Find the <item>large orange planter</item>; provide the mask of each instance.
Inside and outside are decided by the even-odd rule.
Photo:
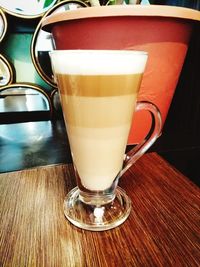
[[[43,24],[45,30],[52,31],[55,42],[56,49],[124,49],[143,50],[149,52],[149,58],[142,82],[138,100],[145,100],[153,102],[160,110],[162,116],[163,126],[165,121],[183,64],[189,43],[194,24],[200,21],[200,12],[195,10],[180,7],[149,5],[150,6],[134,5],[132,6],[111,6],[91,7],[60,13],[47,17]],[[147,134],[150,123],[149,115],[144,113],[137,113],[134,118],[129,138],[129,144],[139,142]]]

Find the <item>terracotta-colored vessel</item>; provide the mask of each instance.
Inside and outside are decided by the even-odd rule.
[[[200,12],[195,10],[180,7],[149,5],[150,6],[135,5],[131,6],[111,6],[91,7],[60,13],[47,17],[43,23],[43,28],[52,32],[55,41],[56,49],[127,49],[148,51],[149,55],[148,62],[141,86],[138,100],[145,100],[153,102],[160,110],[162,116],[163,126],[165,121],[177,83],[183,64],[189,43],[194,24],[200,21]],[[137,143],[144,138],[149,129],[150,121],[149,114],[143,113],[136,113],[133,122],[129,138],[129,144],[133,143]]]

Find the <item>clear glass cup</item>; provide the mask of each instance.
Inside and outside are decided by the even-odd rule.
[[[58,85],[65,122],[70,145],[76,177],[77,187],[69,192],[64,201],[64,214],[70,222],[78,227],[88,230],[97,231],[107,230],[115,227],[123,223],[129,215],[131,210],[131,201],[124,191],[118,185],[118,180],[122,175],[138,158],[142,156],[155,141],[159,135],[161,130],[161,119],[160,112],[154,104],[147,102],[137,102],[137,97],[148,56],[146,52],[139,51],[111,50],[54,50],[50,55],[54,75]],[[128,137],[134,112],[139,111],[144,109],[150,112],[152,119],[152,125],[150,130],[145,139],[126,154],[125,153]]]

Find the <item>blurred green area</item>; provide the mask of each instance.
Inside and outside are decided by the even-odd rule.
[[[12,32],[8,34],[7,34],[6,38],[3,41],[1,45],[1,54],[3,54],[14,67],[15,70],[16,82],[22,82],[33,83],[42,87],[47,91],[51,91],[51,87],[40,77],[35,68],[32,61],[31,56],[31,52],[30,50],[32,38],[32,33],[16,33]]]
[[[44,8],[45,8],[51,5],[53,1],[54,3],[54,0],[46,0],[44,3],[43,9]]]

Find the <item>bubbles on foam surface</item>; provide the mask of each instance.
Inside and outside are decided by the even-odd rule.
[[[90,75],[95,75],[102,74],[106,75],[113,74],[119,74],[142,73],[144,70],[147,59],[147,53],[143,52],[136,51],[112,50],[71,50],[57,50],[50,53],[54,72],[61,74],[76,74],[83,75],[81,74]]]

